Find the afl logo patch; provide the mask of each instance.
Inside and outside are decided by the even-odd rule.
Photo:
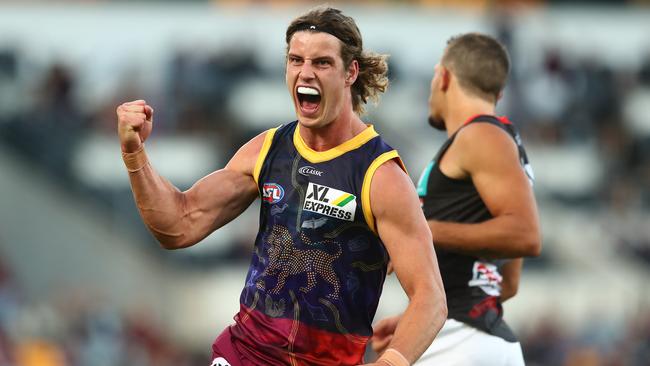
[[[264,183],[262,190],[262,200],[271,203],[276,203],[283,199],[284,194],[284,190],[282,186],[278,184],[274,183]]]
[[[301,175],[306,176],[311,175],[318,176],[318,177],[322,176],[323,172],[318,170],[313,167],[309,166],[305,166],[300,168],[299,169],[298,171]]]

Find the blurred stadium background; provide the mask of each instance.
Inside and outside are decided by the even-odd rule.
[[[194,248],[170,252],[160,249],[142,225],[133,203],[115,131],[115,106],[124,101],[143,98],[155,107],[155,129],[147,146],[155,166],[182,190],[225,163],[239,145],[261,131],[293,119],[293,110],[284,83],[284,30],[291,19],[317,3],[308,1],[61,1],[0,1],[0,366],[89,366],[208,365],[211,341],[235,315],[257,224],[257,204],[233,223]],[[514,67],[500,111],[510,116],[521,128],[537,177],[536,191],[544,234],[543,256],[526,261],[519,294],[505,305],[506,318],[520,336],[528,365],[650,365],[650,5],[644,1],[390,1],[329,2],[356,18],[368,49],[390,54],[391,89],[365,117],[400,151],[415,180],[444,138],[426,125],[426,105],[433,68],[450,36],[467,31],[483,31],[499,37],[510,49]],[[406,301],[394,276],[388,279],[377,317],[397,313]]]

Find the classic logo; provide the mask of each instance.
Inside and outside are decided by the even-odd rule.
[[[332,217],[349,221],[353,221],[355,215],[357,204],[355,195],[326,186],[310,183],[308,187],[306,200],[303,207],[304,210],[321,214]]]
[[[284,190],[282,186],[278,184],[274,183],[264,183],[262,190],[262,200],[271,203],[276,203],[283,199],[284,194]]]
[[[309,166],[305,166],[300,168],[299,169],[298,171],[301,175],[306,176],[311,175],[320,176],[318,177],[322,176],[323,172],[316,169],[316,168]]]
[[[468,282],[468,286],[472,287],[477,286],[481,288],[485,293],[491,296],[500,296],[502,277],[498,271],[498,267],[491,263],[476,261],[475,260],[473,268],[473,278]]]

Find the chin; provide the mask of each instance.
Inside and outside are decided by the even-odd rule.
[[[322,118],[318,117],[307,117],[299,115],[298,117],[298,121],[300,125],[305,127],[314,129],[322,127],[327,124],[322,122]]]
[[[445,122],[442,118],[436,118],[432,116],[431,115],[428,119],[429,124],[434,128],[441,131],[446,131],[446,127]]]

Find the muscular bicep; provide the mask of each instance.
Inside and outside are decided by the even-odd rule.
[[[184,192],[185,215],[192,225],[197,234],[196,241],[200,240],[213,231],[228,223],[242,213],[255,199],[258,195],[257,185],[253,177],[253,170],[263,142],[265,133],[259,135],[240,148],[229,162],[225,168],[214,172],[203,178],[193,185],[188,191]]]
[[[379,167],[374,177],[371,186],[371,206],[376,222],[377,231],[389,254],[393,268],[409,298],[419,287],[430,288],[442,288],[437,262],[434,251],[431,233],[421,210],[418,198],[411,180],[398,166],[393,160]]]
[[[458,141],[462,146],[463,155],[460,161],[462,169],[468,173],[487,208],[494,217],[505,216],[511,216],[516,217],[520,224],[534,231],[538,231],[538,224],[537,209],[531,185],[523,169],[520,164],[517,146],[511,137],[504,131],[495,126],[487,124],[475,124],[464,129],[458,137]]]

